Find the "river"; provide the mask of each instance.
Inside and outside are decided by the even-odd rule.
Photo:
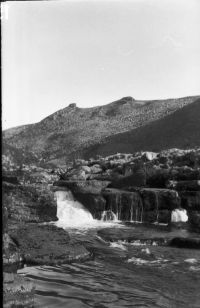
[[[74,242],[83,243],[92,255],[90,260],[83,262],[75,262],[68,264],[57,266],[43,266],[25,267],[19,270],[19,274],[27,277],[33,281],[36,287],[36,292],[35,303],[36,307],[47,307],[84,308],[88,307],[103,308],[143,307],[176,308],[200,308],[200,251],[196,249],[175,248],[164,245],[164,238],[181,234],[185,237],[187,230],[169,230],[166,226],[161,227],[157,226],[148,227],[138,223],[117,223],[100,222],[87,227],[66,228]],[[144,240],[144,233],[152,240],[150,241]],[[138,235],[141,240],[134,240],[134,235]]]

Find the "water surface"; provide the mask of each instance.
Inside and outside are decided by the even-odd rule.
[[[155,241],[148,242],[131,239],[130,234],[139,234],[144,237],[144,225],[132,224],[128,226],[121,224],[108,224],[104,223],[88,228],[76,229],[68,228],[71,237],[74,242],[83,243],[92,254],[91,260],[83,262],[76,262],[59,266],[45,266],[25,267],[18,272],[34,281],[36,288],[36,298],[35,302],[37,307],[60,307],[71,308],[94,307],[99,308],[148,307],[179,308],[200,307],[200,251],[193,249],[183,249],[161,246]],[[173,236],[177,233],[180,237],[181,232],[185,237],[185,230],[169,231],[164,228],[154,227],[152,230],[150,227],[148,236],[160,238],[170,237],[171,232]],[[106,234],[112,234],[112,240],[106,238]],[[128,234],[125,239],[121,239],[121,234]]]

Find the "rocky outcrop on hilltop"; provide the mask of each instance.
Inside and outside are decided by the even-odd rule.
[[[72,159],[83,156],[85,149],[93,145],[101,144],[107,137],[111,136],[141,127],[156,120],[161,119],[181,108],[196,101],[200,97],[188,97],[177,99],[146,101],[135,100],[131,97],[125,97],[119,100],[106,105],[92,108],[78,108],[75,104],[71,104],[67,107],[49,116],[38,123],[18,128],[9,129],[3,133],[3,152],[12,154],[14,148],[23,153],[23,164],[25,157],[29,162],[37,160],[37,164],[46,163],[53,163],[56,165],[64,165],[67,159]],[[90,150],[88,157],[94,155]],[[116,149],[112,149],[116,152]]]

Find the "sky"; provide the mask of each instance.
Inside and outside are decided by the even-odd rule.
[[[78,107],[83,108],[106,104],[126,96],[131,96],[137,99],[159,99],[200,95],[200,84],[199,80],[200,72],[200,0],[123,0],[119,1],[109,0],[55,1],[9,1],[2,4],[2,125],[3,129],[26,124],[37,122],[60,109],[67,107],[71,103],[76,103]]]

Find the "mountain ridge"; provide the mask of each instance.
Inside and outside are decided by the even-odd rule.
[[[9,129],[3,132],[4,143],[16,148],[22,150],[32,153],[40,160],[47,162],[64,161],[68,158],[74,155],[81,155],[83,149],[102,142],[107,137],[121,133],[141,127],[149,123],[162,118],[191,103],[200,98],[200,96],[185,97],[177,99],[153,100],[136,100],[129,96],[110,103],[106,105],[87,108],[79,108],[74,103],[50,115],[37,123]]]
[[[155,151],[155,152],[171,148],[180,148],[185,149],[200,146],[200,98],[191,104],[187,105],[171,114],[165,117],[152,122],[134,130],[130,130],[127,132],[117,134],[106,138],[101,144],[92,146],[84,151],[83,157],[88,159],[93,153],[93,156],[98,155],[106,156],[121,152],[131,153],[139,151]]]

